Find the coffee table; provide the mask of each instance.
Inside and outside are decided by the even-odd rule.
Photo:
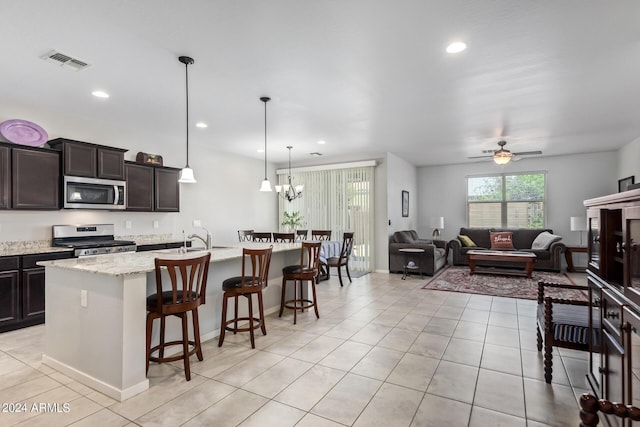
[[[526,277],[531,279],[534,264],[536,259],[536,255],[530,252],[510,251],[473,250],[469,250],[467,254],[470,270],[470,275],[477,273],[497,274],[522,275],[522,272],[505,270],[485,269],[476,270],[476,261],[489,261],[495,264],[506,263],[523,263],[525,269]]]

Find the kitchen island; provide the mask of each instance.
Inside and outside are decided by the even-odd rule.
[[[122,401],[148,389],[149,383],[146,374],[145,348],[146,296],[156,292],[154,258],[159,257],[191,257],[203,253],[195,251],[180,255],[175,248],[157,251],[119,254],[41,262],[46,268],[45,352],[43,362],[70,377],[115,399]],[[210,249],[211,261],[207,283],[206,304],[199,308],[199,321],[202,341],[209,340],[219,335],[222,301],[222,281],[229,277],[240,275],[242,248],[265,248],[272,244],[246,242],[238,245]],[[299,263],[301,243],[273,243],[268,287],[263,292],[265,311],[269,313],[279,309],[282,266]],[[167,341],[180,338],[180,320],[167,319]],[[154,328],[153,342],[158,342],[159,328]]]

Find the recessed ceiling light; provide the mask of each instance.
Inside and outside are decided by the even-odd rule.
[[[94,90],[92,93],[93,96],[100,98],[109,98],[110,96],[109,94],[101,90]]]
[[[326,143],[326,141],[322,140],[317,141],[317,143],[321,145],[327,144]]]
[[[197,122],[195,126],[199,128],[206,128],[209,126],[206,123],[202,122]]]
[[[447,46],[446,51],[449,53],[457,53],[461,52],[465,50],[467,46],[464,42],[454,42]]]

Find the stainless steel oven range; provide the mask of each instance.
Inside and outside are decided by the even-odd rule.
[[[114,240],[115,227],[113,224],[91,224],[87,225],[53,225],[53,238],[52,242],[53,246],[69,247],[74,249],[74,256],[79,257],[114,253],[135,252],[137,247],[134,241]]]

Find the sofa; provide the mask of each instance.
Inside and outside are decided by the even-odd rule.
[[[485,228],[460,228],[459,236],[466,236],[471,239],[476,246],[466,246],[462,244],[461,240],[457,238],[448,242],[449,249],[452,254],[452,265],[468,265],[466,253],[470,250],[486,249],[497,250],[508,250],[506,249],[491,249],[490,232],[512,232],[512,238],[513,250],[532,252],[536,254],[536,262],[533,269],[559,272],[561,268],[562,255],[565,251],[566,247],[561,241],[554,241],[545,249],[532,249],[532,245],[540,233],[546,232],[553,234],[552,230],[548,229],[507,229]],[[490,262],[478,262],[478,265],[488,266],[492,266],[512,267],[504,263],[494,265]]]
[[[424,249],[425,253],[417,257],[412,255],[410,258],[421,267],[414,272],[433,276],[439,270],[445,266],[447,262],[448,251],[446,242],[442,240],[421,239],[415,230],[407,230],[403,231],[398,231],[389,237],[389,271],[393,273],[403,273],[405,262],[405,254],[399,251],[399,249],[406,248],[415,248]]]

